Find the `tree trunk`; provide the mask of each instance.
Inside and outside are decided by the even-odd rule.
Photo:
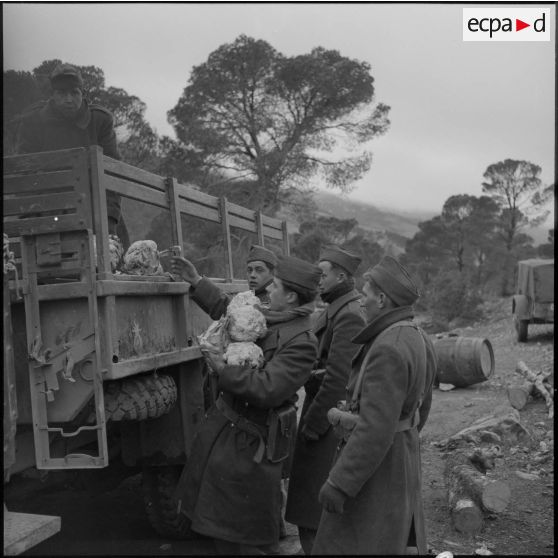
[[[513,386],[507,387],[507,393],[508,399],[512,407],[518,410],[522,410],[525,406],[532,392],[534,385],[531,381],[526,381],[520,385]]]
[[[491,513],[503,511],[509,503],[512,492],[504,481],[491,479],[477,470],[465,453],[458,452],[448,457],[445,469],[445,476],[448,493],[448,501],[453,522],[456,529],[461,532],[471,534],[478,532],[483,527],[483,510]]]
[[[515,370],[533,384],[534,388],[544,397],[546,405],[549,409],[548,418],[553,418],[554,412],[553,397],[552,390],[544,385],[544,382],[550,374],[550,372],[546,373],[533,373],[523,361],[519,361]]]

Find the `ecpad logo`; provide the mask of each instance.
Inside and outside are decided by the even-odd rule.
[[[551,8],[515,8],[511,6],[504,8],[463,8],[463,41],[550,41]]]

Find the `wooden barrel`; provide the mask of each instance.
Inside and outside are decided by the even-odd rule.
[[[453,337],[432,340],[438,360],[437,380],[442,383],[452,384],[457,387],[463,387],[485,381],[491,376],[494,370],[494,354],[491,344],[488,339],[467,337]]]

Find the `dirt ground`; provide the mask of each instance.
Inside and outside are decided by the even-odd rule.
[[[506,387],[521,382],[515,370],[518,361],[523,361],[533,371],[553,371],[554,353],[553,347],[554,333],[553,325],[530,325],[527,343],[517,343],[511,317],[511,298],[494,301],[485,305],[485,319],[469,327],[452,330],[462,336],[488,339],[494,349],[495,371],[487,381],[464,388],[447,391],[434,390],[432,410],[422,434],[423,491],[430,553],[435,555],[443,551],[450,551],[454,554],[470,555],[483,548],[494,554],[533,555],[554,555],[554,476],[553,419],[549,419],[544,400],[534,399],[520,413],[520,420],[531,436],[516,444],[501,445],[503,457],[496,460],[496,466],[489,474],[494,478],[504,480],[509,484],[512,494],[510,503],[503,512],[485,517],[482,531],[476,536],[461,534],[454,529],[449,514],[443,472],[446,457],[450,451],[439,447],[439,442],[460,431],[477,419],[491,414],[497,406],[508,403]],[[549,449],[547,460],[542,463],[533,462],[545,444]],[[535,480],[527,480],[518,476],[516,471],[536,474]],[[553,374],[550,381],[554,386]]]

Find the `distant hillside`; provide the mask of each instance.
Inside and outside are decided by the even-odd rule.
[[[407,212],[396,213],[361,201],[355,201],[325,192],[318,192],[315,196],[315,200],[318,206],[320,214],[334,216],[340,219],[348,219],[353,218],[357,220],[362,228],[377,231],[383,231],[411,239],[418,230],[418,223],[432,217],[434,213],[430,215],[420,214],[413,215]]]

